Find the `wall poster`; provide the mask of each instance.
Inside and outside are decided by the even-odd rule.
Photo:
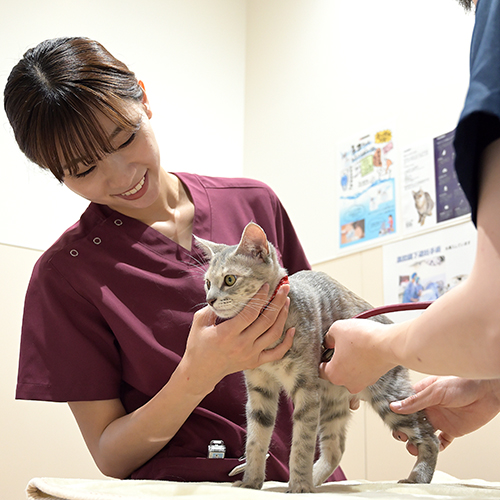
[[[340,249],[363,242],[372,241],[395,232],[397,226],[396,215],[396,188],[394,172],[395,166],[395,152],[392,129],[382,128],[345,142],[341,149],[341,161],[339,175],[340,188],[339,205]]]
[[[453,145],[455,131],[453,131],[442,135],[434,139],[434,152],[437,206],[437,223],[455,218],[470,213],[470,206],[462,189],[459,183],[454,166],[455,152]]]
[[[428,233],[385,245],[383,249],[384,289],[384,300],[386,304],[409,302],[433,301],[465,280],[472,269],[476,248],[476,230],[471,221],[465,223],[445,228],[437,232]]]
[[[412,233],[422,229],[431,227],[436,225],[436,195],[434,165],[433,142],[429,140],[404,149],[402,156],[401,196],[402,216],[402,228],[404,233]]]

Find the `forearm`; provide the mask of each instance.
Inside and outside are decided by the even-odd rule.
[[[469,378],[500,378],[500,305],[497,300],[500,295],[500,262],[496,261],[495,252],[490,243],[479,235],[476,262],[470,276],[464,284],[452,290],[440,298],[416,319],[396,326],[390,334],[390,347],[394,356],[393,361],[420,372],[437,375],[454,375]]]
[[[440,298],[416,320],[407,323],[400,327],[400,332],[393,335],[391,344],[396,360],[410,368],[430,374],[450,374],[470,378],[500,378],[500,235],[498,217],[500,210],[500,139],[486,148],[482,160],[482,170],[477,225],[477,249],[473,268],[470,275],[464,284],[452,290]]]
[[[192,412],[213,388],[210,384],[206,385],[196,381],[188,376],[182,360],[166,385],[147,403],[133,412],[122,416],[112,421],[103,431],[97,444],[97,449],[91,451],[97,464],[102,472],[112,477],[125,478],[160,451],[174,436]]]
[[[164,387],[148,403],[127,415],[120,401],[72,403],[71,407],[95,461],[102,472],[113,477],[127,477],[164,447],[174,436],[192,412],[225,376],[280,359],[292,345],[293,329],[288,331],[283,342],[273,349],[269,349],[282,335],[288,311],[289,300],[287,296],[289,287],[285,284],[278,292],[272,303],[274,307],[259,315],[260,308],[255,308],[255,303],[260,304],[268,292],[268,287],[263,287],[239,315],[215,327],[215,315],[206,307],[195,314],[183,358]]]

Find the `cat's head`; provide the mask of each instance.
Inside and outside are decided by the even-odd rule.
[[[207,303],[220,318],[230,318],[238,314],[261,287],[265,282],[270,284],[270,296],[281,278],[287,273],[279,264],[275,248],[267,239],[265,232],[256,223],[249,223],[244,230],[239,244],[232,246],[212,242],[195,237],[196,243],[204,252],[210,263],[205,274],[205,287]],[[259,306],[263,307],[265,303]]]

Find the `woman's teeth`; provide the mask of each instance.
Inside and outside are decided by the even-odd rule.
[[[124,193],[122,193],[122,196],[129,196],[134,194],[138,192],[143,186],[145,182],[145,178],[144,176],[141,180],[135,187],[128,191]]]

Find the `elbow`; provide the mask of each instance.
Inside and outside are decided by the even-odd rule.
[[[126,467],[118,461],[112,460],[103,460],[97,461],[95,461],[97,467],[102,474],[108,477],[121,480],[129,478],[132,473],[135,469],[131,469]]]

